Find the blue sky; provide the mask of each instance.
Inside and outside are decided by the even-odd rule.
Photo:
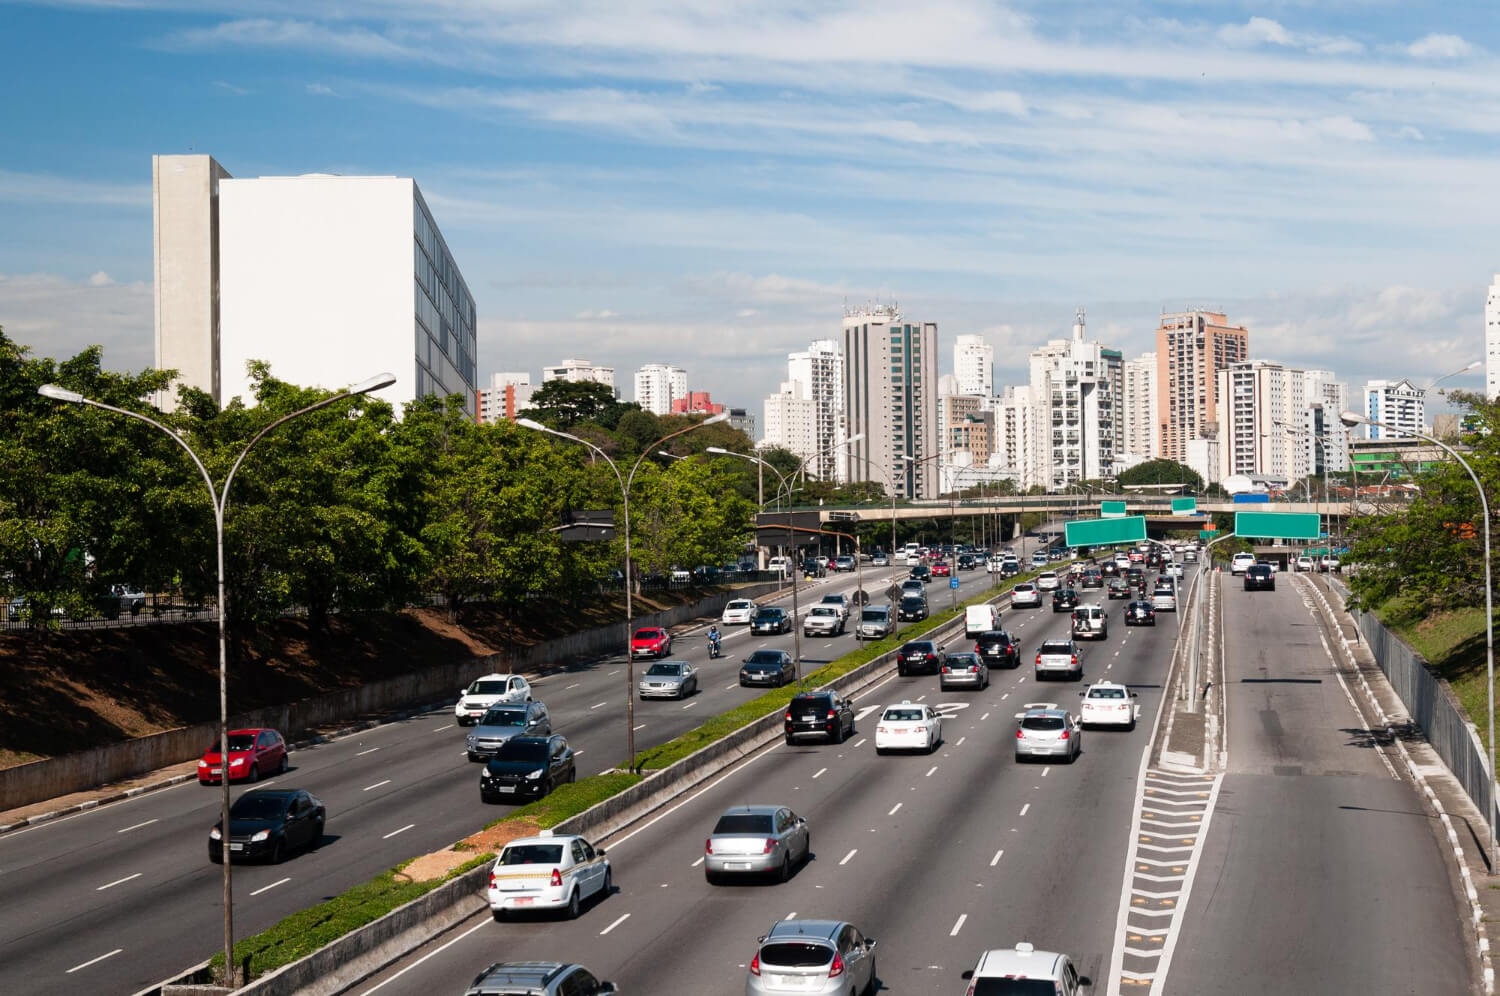
[[[1250,327],[1253,357],[1332,368],[1355,387],[1370,376],[1437,377],[1481,356],[1484,290],[1499,269],[1500,38],[1489,5],[1357,0],[1159,3],[819,2],[374,0],[332,3],[117,0],[45,4],[0,2],[0,32],[8,70],[0,170],[0,325],[41,354],[63,356],[98,341],[109,366],[135,370],[152,363],[150,155],[206,151],[237,176],[317,172],[400,174],[417,178],[478,302],[481,377],[579,356],[628,372],[653,360],[687,366],[691,387],[754,410],[785,374],[784,353],[836,332],[843,303],[896,298],[909,316],[938,322],[945,353],[953,335],[981,332],[997,347],[997,383],[1021,382],[1029,348],[1065,332],[1080,304],[1095,335],[1131,355],[1150,348],[1158,312],[1204,305]],[[1475,374],[1445,384],[1479,388]]]

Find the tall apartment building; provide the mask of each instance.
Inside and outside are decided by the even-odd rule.
[[[501,420],[513,420],[519,412],[529,407],[532,396],[539,386],[532,384],[529,372],[501,372],[492,374],[490,387],[478,390],[478,421],[483,424],[492,424]]]
[[[814,448],[806,455],[807,472],[820,480],[843,482],[848,480],[847,453],[838,445],[846,437],[844,395],[843,362],[839,343],[830,338],[811,342],[807,351],[788,354],[788,380],[801,385],[799,396],[812,400],[816,410]]]
[[[1023,492],[1045,483],[1039,454],[1038,407],[1034,402],[1032,389],[1028,386],[1006,387],[1003,394],[988,404],[994,416],[994,452],[1009,470],[1018,490]]]
[[[648,364],[636,371],[634,378],[634,400],[643,409],[659,415],[670,414],[673,400],[687,396],[687,374],[683,368],[662,364]]]
[[[1219,371],[1217,423],[1220,459],[1219,480],[1233,475],[1266,476],[1294,481],[1306,476],[1314,465],[1307,460],[1308,447],[1301,431],[1305,421],[1306,401],[1304,371],[1273,362],[1249,361],[1227,366]]]
[[[1224,314],[1205,311],[1190,311],[1162,315],[1157,332],[1158,395],[1157,414],[1160,456],[1180,461],[1185,461],[1189,440],[1212,435],[1217,430],[1214,419],[1219,406],[1218,389],[1220,368],[1249,359],[1248,330],[1242,326],[1230,326]]]
[[[1425,421],[1425,389],[1416,387],[1407,378],[1397,381],[1380,379],[1366,382],[1364,389],[1364,413],[1368,418],[1382,422],[1383,426],[1365,425],[1365,438],[1372,440],[1411,437],[1414,433],[1422,431]]]
[[[940,442],[946,458],[955,451],[967,452],[971,457],[973,466],[987,463],[994,450],[993,436],[994,414],[987,409],[984,396],[957,394],[939,397],[939,423],[944,427]]]
[[[817,406],[813,400],[805,396],[798,381],[782,382],[781,391],[766,398],[763,410],[763,437],[758,445],[762,447],[780,447],[807,461],[817,449]]]
[[[954,374],[958,384],[955,394],[972,396],[989,397],[993,395],[993,368],[994,350],[981,335],[958,335],[953,346]]]
[[[880,305],[846,311],[841,324],[846,427],[850,435],[863,435],[860,440],[848,446],[850,480],[878,481],[894,489],[895,495],[908,498],[935,498],[938,489],[936,388],[937,384],[937,325],[904,319],[895,305]]]
[[[1070,338],[1051,341],[1030,354],[1030,389],[1039,413],[1035,421],[1043,484],[1049,491],[1061,489],[1074,482],[1101,478],[1114,472],[1116,453],[1116,385],[1122,382],[1120,353],[1085,340],[1084,314],[1080,308]]]
[[[615,368],[595,365],[584,359],[566,358],[559,365],[542,368],[542,379],[544,383],[553,380],[563,380],[573,382],[582,382],[589,381],[599,383],[609,387],[618,396],[615,384]]]
[[[1493,400],[1500,396],[1500,274],[1496,274],[1488,290],[1484,314],[1486,397]]]
[[[156,360],[164,368],[178,368],[182,381],[206,390],[221,406],[236,396],[252,401],[249,363],[268,362],[274,377],[297,384],[336,390],[383,371],[395,374],[396,383],[375,393],[397,406],[427,394],[460,394],[471,417],[477,415],[476,313],[473,298],[414,180],[404,177],[308,175],[235,179],[209,156],[153,156],[154,247],[157,283]]]
[[[1123,396],[1119,407],[1123,438],[1121,455],[1139,461],[1154,459],[1160,452],[1160,428],[1157,421],[1158,399],[1158,372],[1156,353],[1146,353],[1123,363]]]

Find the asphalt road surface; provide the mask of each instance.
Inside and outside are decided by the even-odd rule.
[[[135,992],[220,950],[221,870],[207,859],[207,832],[218,817],[219,792],[188,783],[0,836],[0,978],[6,993]],[[244,937],[416,855],[440,849],[502,815],[507,807],[482,805],[477,788],[480,766],[464,759],[465,729],[456,726],[450,709],[384,725],[333,742],[293,752],[288,775],[259,784],[306,788],[325,802],[329,815],[322,847],[275,866],[235,865],[235,934]],[[606,658],[575,666],[536,681],[536,697],[548,704],[555,732],[566,735],[578,754],[580,776],[595,773],[624,761],[625,674],[622,658]],[[725,657],[709,662],[703,632],[697,629],[675,641],[673,659],[688,659],[700,668],[701,692],[686,701],[635,702],[637,749],[664,742],[762,692],[737,686],[739,660],[761,646],[792,650],[792,636],[758,637],[734,626],[724,640]],[[802,640],[802,657],[814,665],[855,649],[852,631],[840,637]],[[805,587],[800,610],[827,593],[853,591],[855,574],[839,574]],[[960,598],[994,580],[982,571],[962,573]],[[878,592],[896,569],[879,572],[865,565],[865,589]],[[942,578],[929,587],[935,610],[947,597]]]
[[[1469,994],[1473,983],[1459,907],[1432,823],[1398,765],[1388,766],[1341,686],[1322,643],[1317,619],[1290,576],[1280,574],[1275,592],[1245,592],[1240,580],[1222,574],[1229,770],[1221,786],[1165,992],[1173,994],[1314,993],[1404,994],[1415,993]]]
[[[1086,731],[1080,759],[1073,765],[1018,764],[1013,758],[1015,715],[1028,701],[1058,702],[1076,710],[1082,682],[1035,682],[1030,663],[1042,638],[1064,634],[1070,617],[1045,608],[1005,612],[1004,626],[1021,637],[1025,652],[1020,669],[995,671],[989,690],[941,693],[937,677],[891,678],[857,697],[857,734],[843,745],[773,744],[650,821],[606,841],[617,891],[573,921],[493,921],[485,912],[350,992],[355,993],[461,993],[479,971],[496,960],[551,959],[580,962],[630,993],[742,994],[756,938],[788,916],[846,918],[877,940],[876,959],[882,991],[920,996],[964,991],[963,971],[972,968],[981,950],[1025,941],[1069,953],[1094,977],[1107,969],[1139,765],[1159,706],[1177,622],[1166,612],[1156,628],[1126,628],[1121,617],[1125,604],[1089,589],[1083,601],[1104,604],[1111,618],[1108,639],[1086,646],[1086,679],[1126,681],[1139,692],[1140,720],[1135,731]],[[707,885],[700,863],[704,838],[723,809],[739,803],[787,804],[810,822],[814,856],[787,884]],[[907,699],[938,704],[946,714],[943,744],[931,754],[875,755],[873,739],[879,706]]]

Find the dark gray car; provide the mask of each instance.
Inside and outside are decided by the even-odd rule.
[[[770,686],[779,687],[795,680],[795,669],[792,657],[786,651],[762,649],[754,652],[742,662],[739,677],[740,686]]]
[[[512,705],[500,705],[487,710],[466,739],[467,755],[471,762],[483,762],[494,756],[502,744],[515,736],[543,736],[551,734],[550,717],[544,704],[534,701]]]

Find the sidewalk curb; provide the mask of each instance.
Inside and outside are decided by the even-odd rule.
[[[1390,720],[1365,678],[1363,672],[1338,624],[1338,616],[1320,587],[1309,582],[1308,587],[1312,589],[1327,614],[1328,620],[1337,631],[1337,642],[1345,658],[1353,670],[1366,699],[1381,724],[1396,746],[1409,775],[1440,819],[1464,888],[1465,898],[1469,904],[1471,925],[1475,932],[1477,954],[1481,966],[1484,993],[1495,993],[1495,973],[1482,909],[1469,863],[1451,819],[1423,773],[1415,763],[1401,738],[1394,735]]]

